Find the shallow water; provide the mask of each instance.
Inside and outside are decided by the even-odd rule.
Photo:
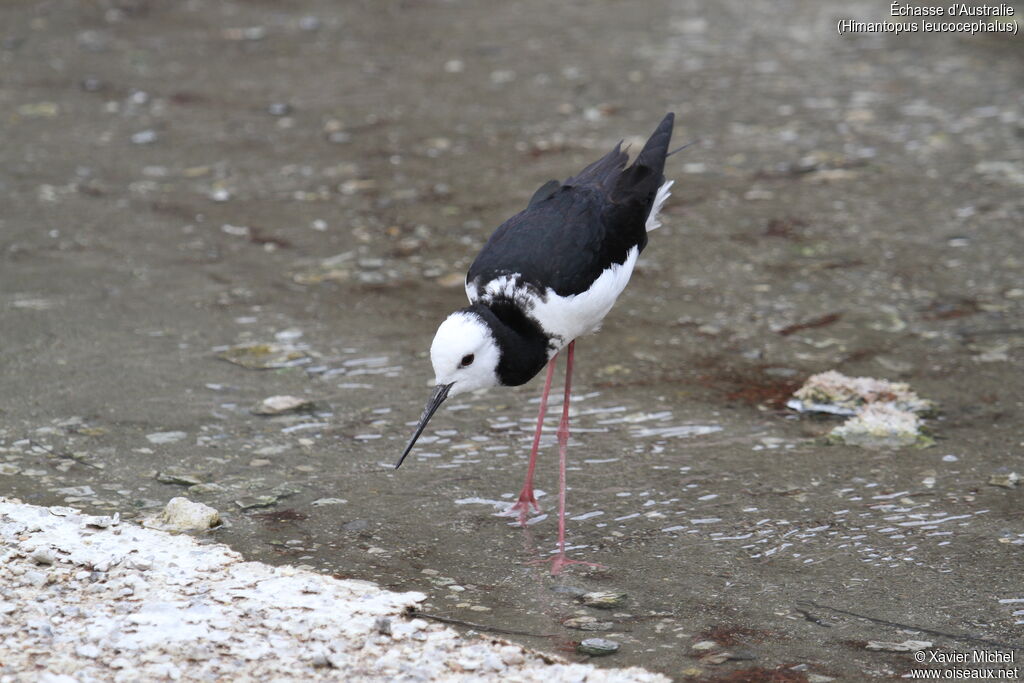
[[[216,12],[139,2],[137,13],[4,6],[2,101],[52,104],[10,118],[0,161],[5,210],[0,219],[0,480],[3,492],[31,501],[141,514],[183,494],[218,507],[228,524],[211,534],[255,559],[299,564],[431,595],[425,612],[529,635],[508,636],[568,656],[587,633],[562,626],[569,616],[597,616],[623,648],[604,664],[640,664],[682,679],[758,669],[750,675],[885,677],[913,666],[905,654],[867,651],[863,642],[922,636],[947,650],[1018,645],[1022,594],[1016,570],[1024,537],[1019,490],[988,485],[990,475],[1020,470],[1021,336],[1019,221],[1020,85],[1008,43],[992,37],[837,40],[827,24],[844,3],[799,3],[778,15],[735,2],[709,7],[679,0],[637,14],[620,5],[477,8],[459,5],[223,4]],[[677,158],[675,196],[630,285],[599,335],[578,342],[569,455],[568,541],[572,556],[607,568],[572,567],[556,580],[530,562],[552,554],[557,534],[557,399],[549,408],[537,477],[542,512],[524,529],[499,513],[520,491],[536,417],[538,384],[458,399],[440,410],[403,468],[392,470],[429,390],[427,350],[436,325],[463,297],[458,279],[489,232],[549,177],[568,175],[623,136],[643,135],[669,107],[679,112],[680,139],[700,142]],[[892,453],[821,444],[834,419],[795,415],[783,403],[808,374],[828,369],[906,381],[942,408],[927,424],[938,445]],[[256,342],[279,345],[277,368],[256,371],[217,358],[227,348]],[[269,418],[251,414],[255,403],[281,393],[313,399],[313,411]],[[625,604],[605,614],[573,602],[573,589],[626,591]],[[716,665],[692,646],[709,639],[739,657]],[[237,40],[239,26],[266,26],[262,40]],[[268,113],[277,101],[294,107],[286,117]],[[137,145],[131,136],[149,129],[156,141]]]

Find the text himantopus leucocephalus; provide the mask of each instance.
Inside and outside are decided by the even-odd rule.
[[[468,271],[465,288],[471,305],[453,313],[440,325],[430,349],[436,384],[417,426],[395,469],[401,465],[436,410],[448,396],[495,386],[516,386],[528,382],[547,364],[546,376],[524,487],[512,509],[524,524],[530,505],[539,511],[533,489],[534,469],[557,356],[567,345],[566,372],[562,415],[557,434],[560,458],[559,528],[558,553],[553,557],[552,574],[557,574],[565,565],[579,562],[565,557],[566,448],[569,435],[569,408],[575,339],[596,331],[629,280],[640,252],[648,244],[647,232],[659,227],[658,213],[669,195],[672,181],[666,181],[663,172],[673,128],[674,114],[667,114],[631,166],[626,167],[628,156],[619,146],[563,183],[551,179],[536,191],[526,209],[506,221],[492,235]]]

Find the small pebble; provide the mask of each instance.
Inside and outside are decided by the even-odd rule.
[[[606,631],[611,630],[615,625],[611,622],[606,622],[598,621],[595,617],[585,616],[566,619],[562,622],[563,626],[573,629],[587,631]]]
[[[23,576],[23,580],[28,584],[36,588],[42,588],[50,581],[49,577],[46,573],[39,571],[27,571]]]
[[[268,507],[275,505],[279,499],[277,496],[269,495],[261,495],[259,496],[246,496],[235,501],[235,503],[240,509],[245,510]]]
[[[264,399],[250,410],[257,415],[267,416],[280,415],[285,413],[306,411],[312,409],[314,405],[309,399],[287,395],[276,395]]]
[[[613,591],[598,591],[582,594],[577,600],[586,606],[601,609],[611,609],[621,606],[625,601],[627,597],[625,593]]]
[[[151,444],[166,444],[175,442],[187,438],[187,433],[182,431],[169,431],[167,432],[158,432],[145,435],[147,439]]]
[[[600,638],[591,638],[583,641],[577,646],[577,650],[582,654],[594,656],[604,656],[614,654],[619,650],[620,646],[618,642],[612,640]]]
[[[131,566],[135,569],[142,571],[146,571],[152,568],[152,562],[148,559],[140,557],[136,557],[131,562]]]
[[[31,560],[40,565],[51,565],[56,561],[56,557],[52,549],[47,546],[43,546],[36,549],[30,556]]]
[[[90,644],[83,644],[76,647],[75,652],[80,656],[92,659],[97,658],[101,653],[100,649],[96,645]]]
[[[131,142],[140,145],[151,144],[157,140],[157,133],[152,130],[146,130],[133,134],[131,137]]]
[[[1018,484],[1020,480],[1020,475],[1016,472],[992,474],[988,480],[988,484],[991,485],[1010,489],[1015,488]]]
[[[304,31],[314,31],[320,28],[322,24],[321,20],[317,17],[313,15],[306,15],[300,18],[298,25],[300,29]]]

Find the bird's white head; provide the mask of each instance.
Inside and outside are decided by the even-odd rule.
[[[448,396],[478,389],[488,388],[499,384],[497,370],[501,354],[497,343],[490,329],[479,314],[469,308],[451,314],[440,326],[431,345],[431,359],[435,374],[435,387],[421,416],[413,435],[396,465],[397,470],[411,450],[432,416]]]
[[[499,384],[497,370],[500,359],[500,350],[489,327],[479,315],[470,310],[462,310],[451,314],[439,327],[432,342],[430,354],[435,376],[435,384],[439,386],[450,386],[448,395],[453,396],[465,392],[492,387]]]

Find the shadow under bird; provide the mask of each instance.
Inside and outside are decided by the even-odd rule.
[[[414,433],[395,467],[400,467],[435,412],[448,396],[495,386],[515,386],[525,384],[547,366],[544,388],[524,486],[516,503],[508,510],[525,523],[530,506],[539,511],[533,488],[535,464],[555,366],[561,349],[566,348],[566,369],[562,415],[557,434],[560,458],[559,524],[558,551],[551,559],[553,575],[569,564],[590,564],[565,557],[566,450],[569,434],[569,410],[575,339],[597,330],[630,279],[639,254],[647,246],[648,232],[660,226],[658,216],[672,185],[663,174],[673,128],[674,114],[667,113],[632,164],[620,145],[564,182],[552,180],[539,187],[524,210],[497,228],[469,269],[465,287],[471,305],[449,315],[436,332],[430,351],[436,384]]]

